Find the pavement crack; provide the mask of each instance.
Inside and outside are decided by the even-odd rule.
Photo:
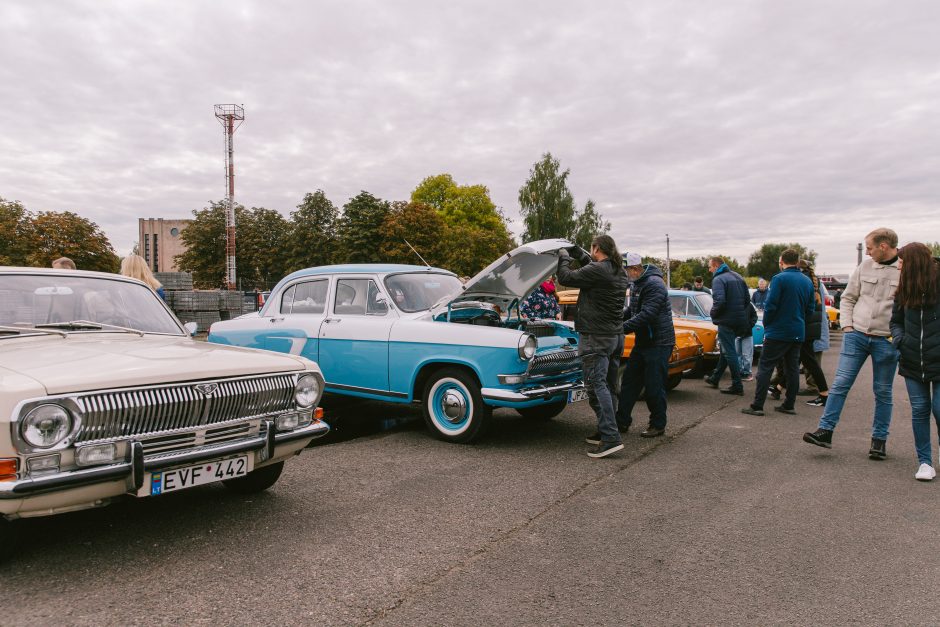
[[[710,413],[703,415],[659,440],[632,458],[613,467],[611,471],[588,480],[575,487],[566,494],[558,498],[527,519],[486,542],[464,558],[425,580],[420,582],[413,588],[402,594],[393,604],[377,611],[375,615],[359,624],[372,625],[388,616],[403,605],[409,599],[417,596],[451,574],[458,572],[481,559],[501,544],[511,539],[563,504],[578,496],[590,488],[634,466],[656,451],[672,442],[710,418],[738,401],[734,399],[726,402]]]

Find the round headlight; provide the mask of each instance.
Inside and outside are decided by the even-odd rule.
[[[531,359],[535,354],[537,346],[537,340],[533,335],[527,334],[520,338],[518,349],[520,358],[527,361]]]
[[[312,374],[305,374],[299,378],[295,387],[294,396],[295,402],[299,407],[306,408],[313,406],[319,400],[321,393],[321,384],[319,378]]]
[[[68,436],[72,429],[72,419],[69,413],[61,406],[52,404],[45,404],[37,407],[30,411],[22,421],[20,431],[22,438],[31,446],[44,449],[52,447],[59,443]]]

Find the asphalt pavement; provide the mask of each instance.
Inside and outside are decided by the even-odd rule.
[[[589,406],[581,402],[550,422],[535,422],[500,409],[488,438],[476,445],[449,445],[429,437],[414,408],[368,403],[332,403],[337,432],[290,463],[278,484],[266,493],[245,498],[212,485],[155,498],[123,500],[105,508],[22,522],[20,552],[0,568],[0,624],[295,624],[456,625],[515,624],[754,624],[937,623],[940,606],[930,586],[940,563],[940,482],[917,483],[907,395],[899,378],[887,461],[870,461],[867,456],[873,402],[867,366],[850,396],[830,452],[801,442],[801,433],[814,429],[822,410],[798,402],[798,415],[743,416],[746,399],[719,394],[698,380],[686,380],[671,394],[668,436],[647,441],[631,430],[623,454],[600,460],[588,459],[583,439],[595,426]],[[838,346],[824,356],[825,371],[833,374]],[[638,405],[636,426],[643,427],[646,407]]]

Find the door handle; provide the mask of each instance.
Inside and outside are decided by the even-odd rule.
[[[342,319],[334,319],[328,318],[323,321],[326,323],[338,323],[342,322]]]
[[[284,320],[283,316],[282,318],[275,318],[273,317],[269,319],[272,324],[274,323],[283,321]]]

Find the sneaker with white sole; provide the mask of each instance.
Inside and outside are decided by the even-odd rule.
[[[936,476],[936,471],[932,465],[925,463],[921,463],[915,475],[915,479],[922,481],[929,481],[933,480]]]
[[[623,450],[624,446],[622,442],[612,443],[604,443],[602,442],[595,448],[587,453],[588,456],[594,458],[601,458],[618,452]]]

